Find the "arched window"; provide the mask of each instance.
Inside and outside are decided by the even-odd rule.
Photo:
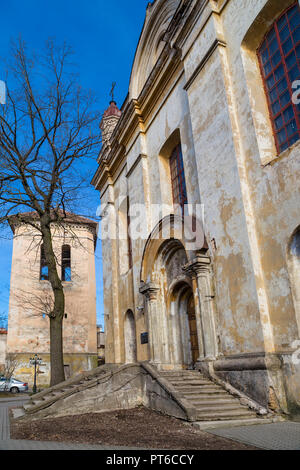
[[[179,204],[183,211],[185,203],[187,205],[187,195],[186,186],[182,153],[181,145],[179,143],[174,149],[171,155],[170,160],[170,164],[171,180],[172,186],[173,200],[174,204]]]
[[[258,50],[258,56],[268,102],[269,109],[277,150],[280,153],[289,147],[300,138],[300,105],[293,104],[292,96],[295,91],[293,88],[293,83],[300,78],[300,8],[298,2],[285,11],[273,25],[264,39]]]
[[[62,281],[69,282],[71,282],[71,249],[69,245],[63,245],[62,248]]]
[[[44,245],[41,245],[40,254],[40,280],[47,281],[45,280],[49,280],[48,266],[47,265],[45,255]]]

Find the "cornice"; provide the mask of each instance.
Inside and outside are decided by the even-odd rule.
[[[181,46],[184,40],[188,35],[197,19],[202,13],[209,0],[185,0],[180,5],[170,23],[165,35],[166,44],[161,54],[151,72],[140,94],[137,99],[128,100],[128,95],[122,106],[122,114],[116,127],[113,132],[108,144],[99,157],[99,167],[91,183],[98,189],[103,188],[103,185],[113,181],[116,172],[126,157],[126,148],[136,132],[145,132],[145,124],[161,97],[170,81],[174,79],[175,74],[179,67],[183,67],[182,59]],[[196,73],[199,73],[200,64],[186,86],[189,86]],[[212,45],[214,49],[219,43]]]
[[[185,21],[181,20],[182,27],[175,30],[170,34],[170,38],[169,40],[173,43],[177,45],[177,47],[181,47],[187,36],[189,35],[198,19],[203,13],[203,12],[208,5],[211,14],[213,11],[210,4],[210,0],[199,0],[195,2],[190,1],[184,12],[184,17]]]
[[[141,153],[136,159],[135,161],[128,171],[127,170],[126,176],[127,178],[130,177],[136,167],[141,160],[141,159],[146,158],[147,158],[147,155]]]
[[[185,90],[187,91],[190,87],[194,81],[209,59],[215,51],[219,46],[224,47],[226,47],[226,43],[218,39],[215,39],[215,40],[203,58],[194,71],[189,79],[186,83],[184,87]]]
[[[119,141],[122,145],[126,146],[128,143],[135,130],[139,128],[144,133],[144,119],[141,110],[139,100],[133,99],[129,101],[124,109],[122,116],[114,133],[113,136],[114,139]]]
[[[194,0],[184,0],[179,6],[172,19],[165,34],[165,40],[169,42],[170,42],[175,33],[178,31],[179,27],[183,22],[186,15],[190,7]],[[196,2],[197,4],[202,2],[200,1],[201,2]]]
[[[144,117],[145,123],[153,109],[159,100],[162,94],[165,90],[169,82],[174,79],[175,71],[182,66],[181,59],[181,52],[178,48],[169,46],[171,44],[166,44],[163,53],[153,69],[138,99],[143,117]]]

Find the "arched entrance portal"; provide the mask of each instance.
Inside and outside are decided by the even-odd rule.
[[[177,329],[177,334],[173,335],[173,341],[172,348],[174,352],[173,362],[185,368],[193,367],[199,358],[199,347],[197,325],[195,306],[193,291],[190,285],[184,282],[185,283],[179,283],[173,291],[170,309],[170,318],[173,319],[170,326],[173,332]]]
[[[137,360],[137,355],[136,334],[136,330],[134,314],[130,309],[126,313],[124,321],[124,332],[125,354],[125,363],[135,363]]]
[[[212,286],[212,275],[211,262],[206,246],[192,251],[187,249],[191,245],[186,245],[182,239],[174,237],[179,233],[179,222],[177,217],[172,215],[169,219],[169,227],[167,217],[161,221],[153,231],[146,244],[144,250],[140,276],[141,283],[139,291],[144,297],[146,326],[149,334],[149,360],[161,369],[191,368],[197,361],[214,360],[217,354],[217,345],[215,325],[215,317]],[[163,239],[168,227],[172,238]]]

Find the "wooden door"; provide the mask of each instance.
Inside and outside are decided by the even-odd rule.
[[[188,317],[189,321],[190,339],[192,356],[193,364],[194,362],[195,364],[199,357],[199,350],[198,339],[197,326],[195,310],[195,307],[193,295],[192,294],[188,301]]]

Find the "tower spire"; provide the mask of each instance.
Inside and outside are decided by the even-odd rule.
[[[100,128],[102,132],[102,139],[103,145],[108,144],[111,136],[122,114],[117,105],[115,101],[114,95],[114,91],[116,86],[116,82],[112,82],[112,87],[110,92],[111,100],[109,106],[104,113],[100,124]]]

